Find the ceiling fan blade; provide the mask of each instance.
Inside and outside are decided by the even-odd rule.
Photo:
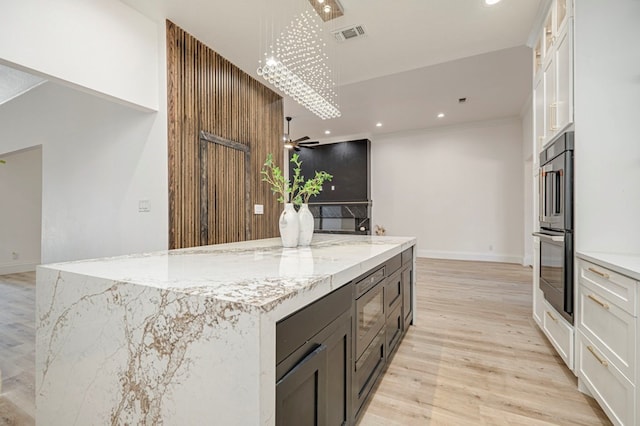
[[[314,147],[312,146],[303,145],[299,145],[300,148],[314,149]]]
[[[294,151],[299,152],[300,150],[300,148],[296,146],[292,149],[294,149]]]
[[[300,145],[314,145],[319,144],[319,141],[310,141],[306,142],[300,142]]]
[[[305,136],[303,137],[298,139],[292,142],[294,142],[295,143],[305,141],[311,138],[307,136]]]

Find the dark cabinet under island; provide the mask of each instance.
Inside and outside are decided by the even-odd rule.
[[[380,378],[413,319],[413,248],[410,248],[363,274],[356,279],[278,322],[276,326],[276,426],[294,425],[342,426],[355,424],[362,414],[377,382]]]

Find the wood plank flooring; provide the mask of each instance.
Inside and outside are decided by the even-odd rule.
[[[408,331],[360,422],[359,426],[420,425],[609,425],[609,421],[595,401],[577,391],[577,379],[562,362],[532,319],[531,269],[512,264],[425,259],[417,259],[417,323]]]
[[[531,269],[511,264],[417,259],[417,322],[406,335],[360,422],[360,426],[419,425],[605,425],[611,424],[595,401],[577,391],[577,380],[564,365],[531,318]],[[2,373],[2,393],[0,397],[0,425],[33,425],[35,412],[34,373],[35,333],[34,329],[35,273],[0,276],[0,369]]]
[[[35,272],[22,273],[0,276],[0,369],[2,376],[2,382],[0,398],[0,425],[8,425],[23,426],[35,424],[35,277]]]

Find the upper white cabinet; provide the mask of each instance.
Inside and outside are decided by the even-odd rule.
[[[534,147],[536,155],[541,151],[544,145],[550,141],[573,122],[573,37],[572,0],[555,0],[551,3],[538,38],[533,50],[534,78],[533,82],[534,124],[535,138]]]

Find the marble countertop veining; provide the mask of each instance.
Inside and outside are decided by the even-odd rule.
[[[417,239],[410,237],[391,237],[315,234],[311,246],[291,249],[282,248],[279,238],[266,239],[114,257],[43,265],[38,268],[46,268],[133,284],[210,297],[268,311],[283,300],[321,284],[342,285],[383,261],[415,244]]]
[[[576,254],[578,257],[591,262],[597,263],[614,271],[640,281],[640,254],[624,254],[584,251],[578,251]]]

